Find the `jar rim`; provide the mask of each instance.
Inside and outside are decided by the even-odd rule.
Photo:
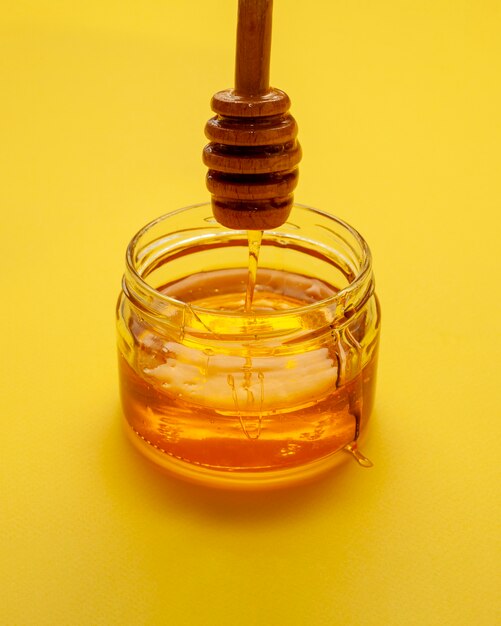
[[[150,221],[135,234],[128,245],[126,251],[126,267],[127,273],[140,287],[140,292],[146,295],[148,302],[156,301],[170,307],[187,308],[197,316],[209,315],[222,318],[238,318],[247,320],[251,319],[255,320],[305,315],[325,307],[336,309],[340,303],[351,301],[355,293],[361,289],[362,285],[372,278],[372,258],[369,246],[360,233],[352,226],[340,218],[326,211],[303,204],[295,203],[293,208],[310,212],[325,218],[343,228],[353,237],[360,248],[361,265],[354,278],[344,287],[331,296],[314,302],[284,310],[257,312],[253,311],[249,312],[213,309],[182,301],[163,293],[148,283],[137,269],[134,260],[141,238],[147,234],[151,229],[166,220],[187,211],[203,207],[211,207],[211,202],[202,202],[172,210]],[[246,230],[233,231],[245,236]],[[127,281],[124,276],[124,287]]]

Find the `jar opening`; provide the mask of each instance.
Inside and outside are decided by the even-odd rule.
[[[289,329],[290,324],[309,326],[308,317],[314,316],[318,325],[318,313],[322,314],[327,324],[352,314],[374,293],[370,251],[365,241],[355,229],[341,220],[325,212],[302,205],[295,205],[290,218],[282,227],[264,232],[258,266],[256,294],[271,291],[291,296],[287,304],[278,308],[256,306],[250,313],[234,307],[212,306],[210,298],[196,297],[202,293],[199,285],[213,283],[214,291],[218,292],[217,275],[227,286],[232,281],[244,295],[246,286],[248,255],[247,232],[228,230],[215,221],[209,203],[203,203],[168,213],[149,223],[134,236],[127,249],[124,291],[137,306],[158,317],[171,318],[181,315],[192,318],[193,325],[215,332],[221,325],[216,321],[234,319],[235,334],[257,334],[272,326],[275,331],[283,325]],[[194,276],[199,283],[194,286]]]

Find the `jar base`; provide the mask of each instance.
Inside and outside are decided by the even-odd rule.
[[[350,450],[339,450],[312,462],[295,467],[266,471],[217,470],[186,462],[164,453],[138,435],[124,417],[123,424],[127,437],[136,449],[146,458],[171,476],[181,479],[188,482],[212,488],[229,490],[248,491],[270,490],[296,486],[313,481],[344,463],[354,456]]]

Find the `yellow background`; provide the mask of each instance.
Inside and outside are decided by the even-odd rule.
[[[334,212],[360,229],[372,248],[384,317],[377,402],[365,453],[376,463],[371,471],[349,462],[314,486],[276,493],[233,495],[187,486],[156,473],[126,442],[119,423],[113,316],[127,242],[141,225],[170,209],[206,199],[201,153],[211,94],[232,84],[237,0],[49,1],[3,0],[0,19],[0,161],[2,382],[0,623],[8,625],[329,625],[494,625],[499,617],[497,592],[500,417],[500,147],[501,5],[495,0],[275,1],[271,82],[290,94],[304,152],[297,200]]]

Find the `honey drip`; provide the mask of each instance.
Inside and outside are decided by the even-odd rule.
[[[358,450],[358,446],[356,441],[354,441],[344,447],[344,450],[353,456],[353,457],[358,463],[361,467],[368,468],[373,467],[373,463]]]
[[[263,230],[247,230],[248,244],[248,274],[246,294],[245,305],[244,309],[246,313],[250,313],[252,309],[252,305],[256,283],[259,255],[263,234]]]

